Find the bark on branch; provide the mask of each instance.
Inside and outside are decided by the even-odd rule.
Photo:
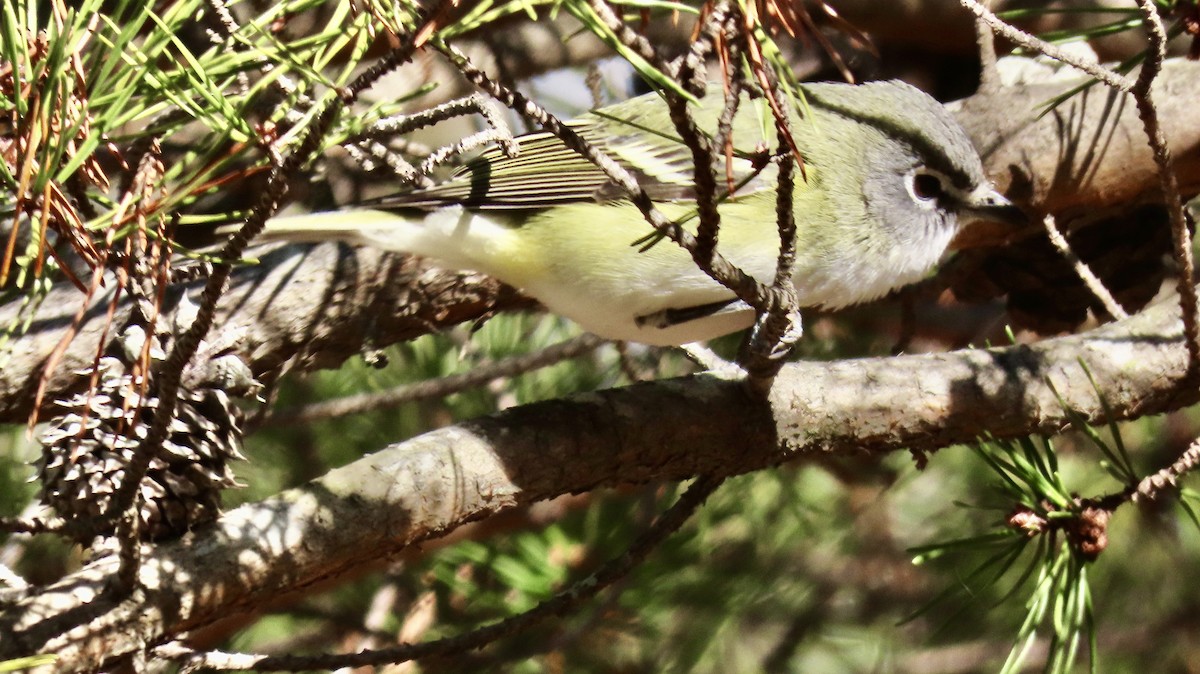
[[[1161,202],[1157,167],[1132,98],[1097,84],[1043,115],[1044,105],[1085,80],[1008,87],[964,99],[954,114],[979,149],[990,178],[1015,202],[1031,206],[1038,214],[1051,213],[1062,223],[1086,213],[1091,218],[1145,201]],[[1167,60],[1153,89],[1163,130],[1176,159],[1176,169],[1185,197],[1200,193],[1200,105],[1200,63],[1182,60]],[[997,237],[997,228],[978,227],[964,232],[959,244]],[[1041,230],[1035,223],[1029,231]]]
[[[234,349],[259,376],[269,375],[285,364],[302,370],[337,366],[353,355],[487,316],[490,312],[534,306],[532,302],[506,286],[477,274],[444,272],[412,259],[371,250],[329,244],[316,246],[286,246],[260,251],[261,262],[235,271],[229,292],[222,298],[213,337],[236,339]],[[69,326],[83,294],[63,283],[43,301],[27,333],[12,341],[7,351],[0,351],[0,422],[20,422],[27,418],[44,363]],[[74,373],[93,364],[111,296],[106,293],[94,300],[76,337],[56,367],[47,389],[47,401],[84,382]],[[0,307],[0,325],[10,325],[18,315],[19,301]],[[130,307],[125,301],[112,321],[120,327]],[[168,301],[179,301],[177,292]]]
[[[687,478],[701,474],[738,474],[788,461],[845,452],[929,451],[988,433],[999,438],[1058,431],[1069,422],[1063,403],[1094,422],[1106,421],[1101,392],[1114,419],[1125,419],[1171,410],[1196,401],[1197,390],[1179,379],[1187,360],[1176,303],[1167,301],[1131,318],[1082,335],[1048,340],[1037,345],[914,356],[789,365],[783,370],[767,400],[750,395],[742,383],[707,375],[643,384],[526,406],[419,436],[342,467],[307,485],[226,513],[213,527],[146,551],[141,573],[144,590],[129,598],[109,595],[106,584],[116,560],[102,560],[0,613],[0,659],[51,651],[61,656],[56,671],[88,671],[145,643],[153,644],[381,559],[465,524],[523,504],[603,486]]]

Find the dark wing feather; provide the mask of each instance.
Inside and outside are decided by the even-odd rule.
[[[378,207],[409,207],[430,209],[456,204],[475,209],[539,209],[570,202],[605,201],[623,198],[623,194],[600,169],[563,144],[556,136],[542,132],[516,138],[519,150],[516,156],[508,157],[497,147],[491,148],[468,163],[445,181],[430,187],[389,196],[371,203]],[[620,121],[591,115],[569,123],[583,138],[629,170],[656,202],[694,198],[693,175],[690,151],[679,141],[629,125],[627,134]],[[753,175],[750,162],[738,159],[735,173],[742,177]]]

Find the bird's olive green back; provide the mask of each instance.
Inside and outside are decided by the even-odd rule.
[[[805,162],[823,171],[853,170],[866,148],[902,142],[918,154],[929,155],[930,164],[964,185],[980,179],[979,170],[957,157],[975,157],[968,140],[949,115],[933,99],[904,83],[881,82],[858,86],[813,84],[802,87],[806,101],[792,107],[792,132]],[[445,181],[431,187],[392,195],[372,205],[386,208],[434,208],[454,204],[477,210],[504,209],[541,209],[569,203],[617,200],[625,197],[602,170],[548,133],[535,133],[517,138],[518,154],[509,158],[498,148],[489,149]],[[695,197],[691,151],[679,140],[664,101],[653,92],[585,115],[569,123],[584,139],[628,169],[655,201],[689,200]],[[774,168],[752,160],[764,149],[778,146],[764,101],[743,97],[734,125],[734,159],[730,166],[737,196],[774,187]],[[725,101],[721,85],[713,85],[694,111],[699,127],[712,136]]]
[[[477,157],[445,181],[431,187],[393,195],[379,201],[377,206],[431,208],[457,203],[471,209],[541,209],[572,202],[593,202],[625,198],[602,170],[546,132],[517,137],[518,155],[509,158],[497,146]],[[568,123],[584,139],[628,169],[655,201],[695,199],[694,178],[691,152],[677,136],[663,100],[656,94],[648,94],[584,115]],[[761,120],[748,109],[738,116],[735,140],[734,184],[752,180],[758,172],[746,158],[753,154],[763,140]],[[696,112],[701,128],[711,135],[725,98],[717,86],[703,99]],[[760,189],[761,185],[743,185],[742,192]]]

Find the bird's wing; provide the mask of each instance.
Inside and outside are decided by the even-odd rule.
[[[520,151],[510,158],[498,147],[493,147],[468,163],[445,181],[430,187],[389,196],[372,203],[376,206],[433,208],[456,203],[474,209],[538,209],[571,202],[617,200],[626,196],[601,169],[566,146],[555,136],[542,132],[515,138]],[[630,171],[651,197],[658,202],[694,198],[694,176],[690,150],[678,139],[664,134],[662,130],[646,129],[636,124],[594,113],[569,124],[579,135]],[[740,156],[734,159],[734,177],[737,184],[745,184],[758,173],[753,162]],[[751,191],[757,187],[743,186],[739,194]],[[738,148],[745,152],[752,152],[754,148]]]

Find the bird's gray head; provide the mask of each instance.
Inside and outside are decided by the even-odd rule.
[[[992,220],[1015,223],[1024,221],[1024,214],[990,186],[977,151],[961,127],[937,101],[912,86],[895,80],[852,86],[829,84],[804,85],[804,93],[810,105],[871,129],[863,148],[862,198],[873,221],[883,224],[900,243],[935,239],[948,241],[961,225],[974,220]]]

